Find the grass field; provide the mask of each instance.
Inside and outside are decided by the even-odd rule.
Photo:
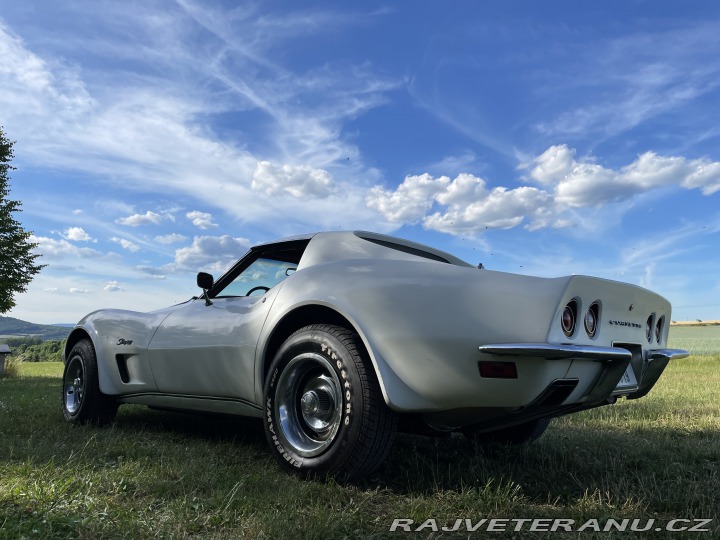
[[[673,363],[648,397],[555,420],[544,437],[528,447],[477,446],[460,436],[442,439],[400,435],[385,466],[371,478],[352,486],[298,480],[283,473],[269,455],[260,421],[173,414],[134,406],[122,406],[116,422],[108,428],[66,426],[59,411],[61,363],[22,364],[18,378],[0,379],[0,539],[37,538],[265,538],[269,539],[338,538],[540,538],[719,538],[720,529],[720,347],[713,335],[672,331],[673,345],[707,342],[702,354]],[[505,518],[561,518],[583,523],[594,517],[602,526],[608,518],[654,520],[661,529],[670,519],[713,519],[709,532],[639,532],[539,533],[526,530],[516,533],[432,532],[430,526],[418,533],[388,531],[395,518],[414,519],[416,528],[430,517],[441,527],[458,519]]]
[[[689,326],[685,327],[671,327],[669,338],[669,346],[679,348],[690,350],[694,356],[704,356],[720,354],[720,326]]]

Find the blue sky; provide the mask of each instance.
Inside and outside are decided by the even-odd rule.
[[[646,286],[672,300],[675,319],[720,319],[720,5],[713,2],[528,2],[197,2],[193,1],[5,2],[0,13],[0,123],[16,144],[11,197],[23,200],[22,224],[33,231],[47,266],[17,302],[11,316],[42,323],[74,322],[88,312],[106,306],[150,311],[195,295],[194,274],[201,269],[218,274],[255,243],[312,231],[358,228],[393,234],[432,245],[490,269],[545,276],[588,274]]]

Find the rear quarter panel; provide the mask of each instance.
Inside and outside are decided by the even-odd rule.
[[[368,349],[387,403],[397,411],[421,411],[440,410],[491,403],[495,406],[513,405],[523,393],[535,397],[536,378],[563,377],[568,365],[557,363],[549,367],[535,361],[524,366],[524,387],[495,379],[489,382],[479,378],[477,362],[480,358],[478,346],[485,343],[546,341],[560,298],[570,278],[544,279],[458,266],[433,261],[367,260],[345,260],[321,264],[298,271],[285,281],[271,312],[261,342],[285,314],[302,305],[319,304],[333,308],[352,322]],[[262,369],[258,364],[257,391],[261,392]],[[534,374],[533,370],[556,369],[554,374]],[[514,395],[507,395],[512,387]]]

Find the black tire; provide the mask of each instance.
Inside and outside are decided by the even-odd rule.
[[[338,326],[317,324],[305,327],[292,334],[281,346],[270,366],[264,387],[265,419],[265,433],[273,454],[284,469],[300,476],[322,478],[333,477],[341,481],[351,481],[370,474],[378,468],[387,456],[397,429],[397,414],[387,407],[365,349],[356,333]]]
[[[99,387],[97,360],[94,348],[89,338],[80,341],[75,345],[66,359],[63,376],[61,405],[63,416],[67,422],[81,424],[85,423],[106,424],[114,419],[119,405],[115,399],[102,393]]]
[[[550,422],[550,418],[540,418],[521,424],[489,432],[466,432],[465,435],[474,440],[480,444],[493,444],[491,443],[517,445],[528,444],[536,440],[544,434]]]

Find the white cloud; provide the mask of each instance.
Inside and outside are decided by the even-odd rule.
[[[117,219],[116,223],[123,225],[134,227],[151,224],[159,224],[163,218],[158,214],[149,210],[144,214],[135,214],[122,218]]]
[[[477,232],[489,228],[512,228],[527,220],[529,228],[538,228],[549,224],[552,200],[548,194],[538,188],[522,187],[510,190],[500,187],[488,191],[485,180],[469,174],[460,174],[452,181],[447,177],[435,178],[427,174],[416,176],[408,176],[396,190],[391,192],[377,185],[368,192],[367,203],[369,207],[377,209],[385,218],[392,222],[416,223],[422,221],[425,228],[456,234]],[[434,205],[444,208],[429,215]]]
[[[117,292],[124,291],[124,290],[117,281],[108,281],[106,285],[104,286],[104,290],[110,292]]]
[[[617,181],[614,172],[599,165],[587,162],[575,163],[570,174],[561,180],[555,187],[556,198],[560,203],[573,207],[600,206],[608,202],[619,201],[640,191],[629,185]]]
[[[213,222],[212,214],[198,211],[191,211],[186,214],[186,217],[191,220],[193,224],[199,228],[204,230],[219,226]]]
[[[588,158],[575,158],[575,151],[564,144],[551,147],[528,163],[520,164],[519,169],[530,169],[525,181],[537,183],[540,187],[523,186],[511,189],[506,187],[488,188],[485,180],[469,174],[460,174],[453,180],[445,176],[437,178],[427,174],[406,177],[394,191],[378,186],[371,188],[366,195],[366,206],[376,210],[391,223],[415,224],[420,222],[425,228],[453,234],[473,234],[489,228],[509,229],[522,225],[530,231],[549,227],[562,228],[586,224],[574,210],[596,208],[615,203],[625,203],[635,196],[660,188],[672,186],[701,190],[707,196],[720,190],[720,163],[704,159],[691,160],[676,156],[664,157],[648,151],[628,165],[616,170],[604,167]],[[628,209],[616,204],[622,213]]]
[[[93,291],[86,289],[85,289],[73,287],[69,289],[69,292],[75,294],[91,294]]]
[[[70,243],[64,239],[59,240],[46,237],[31,235],[30,242],[39,244],[35,250],[43,255],[42,260],[59,260],[68,257],[77,257],[88,258],[97,257],[101,255],[99,251],[89,248],[82,248]]]
[[[565,145],[551,147],[532,161],[530,178],[549,188],[554,188],[554,198],[559,205],[577,208],[586,207],[598,207],[608,203],[626,200],[633,196],[666,186],[680,186],[688,189],[699,188],[706,196],[720,190],[720,163],[702,159],[688,160],[683,157],[664,157],[651,152],[642,153],[634,162],[618,170],[606,168],[586,158],[574,159],[575,151],[570,149]]]
[[[720,162],[710,162],[707,160],[695,160],[692,172],[683,179],[681,185],[687,189],[700,188],[704,195],[712,195],[720,190]]]
[[[522,187],[511,190],[499,187],[484,193],[480,197],[456,198],[444,213],[437,212],[425,218],[423,224],[426,228],[454,234],[475,233],[488,228],[510,229],[528,221],[526,228],[535,229],[547,226],[552,218],[552,198],[544,191],[531,187]]]
[[[446,186],[445,190],[438,193],[435,197],[438,203],[448,206],[463,205],[476,201],[486,196],[487,192],[485,188],[486,184],[484,180],[469,174],[459,174],[455,179]]]
[[[167,267],[174,271],[206,271],[221,273],[227,270],[229,266],[238,260],[248,249],[250,242],[244,238],[234,238],[228,235],[221,236],[198,236],[193,239],[193,245],[176,250],[175,262]]]
[[[317,169],[307,166],[278,165],[267,161],[259,161],[253,173],[251,188],[268,196],[272,196],[280,194],[288,194],[296,198],[323,198],[329,196],[334,187],[334,183],[329,173],[322,169]]]
[[[533,160],[534,166],[530,173],[531,178],[544,185],[551,185],[557,183],[565,178],[572,170],[575,162],[574,160],[575,150],[571,149],[566,145],[550,146],[547,150]],[[526,168],[528,164],[523,164],[520,168]]]
[[[70,227],[63,233],[63,237],[68,240],[77,241],[84,241],[86,242],[94,240],[89,234],[85,232],[83,228],[79,227]]]
[[[71,212],[75,215],[79,215],[83,214],[83,210],[79,209],[76,209]]]
[[[48,288],[43,288],[42,291],[47,292],[56,292],[58,291],[58,287],[46,287]]]
[[[450,182],[449,178],[444,176],[437,179],[428,174],[413,176],[407,176],[395,191],[389,191],[380,186],[376,186],[370,189],[366,198],[367,206],[380,212],[388,221],[396,223],[415,223],[422,219],[432,207],[435,196],[445,190]]]
[[[186,240],[188,238],[181,234],[175,233],[164,235],[160,235],[155,237],[155,241],[162,244],[169,245],[174,243],[178,243]]]
[[[115,237],[114,236],[111,240],[119,245],[123,248],[129,251],[134,252],[139,251],[140,247],[134,243],[126,239]]]

